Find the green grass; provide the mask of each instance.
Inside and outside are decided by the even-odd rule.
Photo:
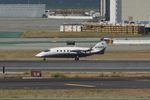
[[[22,33],[20,32],[0,32],[0,38],[19,38],[20,37]]]

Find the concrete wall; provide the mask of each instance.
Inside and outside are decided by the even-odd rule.
[[[134,22],[135,21],[140,20],[150,20],[150,0],[122,0],[122,12],[123,20],[128,20],[129,17],[133,17]]]
[[[43,4],[0,4],[0,17],[42,17],[42,16],[45,12],[45,5]]]

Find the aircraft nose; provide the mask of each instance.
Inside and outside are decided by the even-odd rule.
[[[39,53],[34,56],[38,57],[40,57],[44,56],[40,53]]]

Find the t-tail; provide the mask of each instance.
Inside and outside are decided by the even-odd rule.
[[[99,42],[92,48],[91,53],[96,54],[104,54],[105,52],[106,47],[107,49],[107,45],[106,41],[102,41],[100,42]]]

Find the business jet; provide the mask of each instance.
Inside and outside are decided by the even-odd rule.
[[[52,48],[45,50],[41,52],[34,56],[38,57],[43,58],[44,61],[46,61],[46,58],[75,58],[75,61],[78,61],[79,59],[79,57],[84,57],[96,54],[104,54],[105,50],[107,46],[107,43],[105,41],[102,41],[98,42],[95,46],[90,48],[84,47],[60,47]]]

